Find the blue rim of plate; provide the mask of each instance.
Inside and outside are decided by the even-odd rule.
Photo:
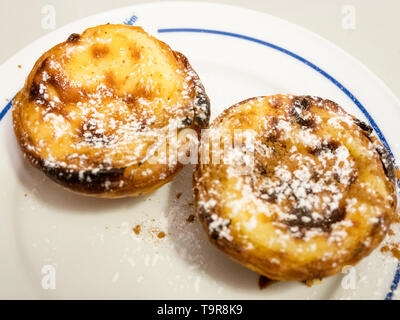
[[[260,44],[285,54],[305,64],[319,73],[331,82],[343,92],[353,102],[366,118],[371,126],[374,130],[382,143],[388,151],[393,161],[395,160],[394,156],[389,145],[380,128],[366,109],[361,103],[348,89],[332,76],[322,69],[308,60],[289,50],[269,42],[245,35],[231,32],[210,29],[192,28],[159,28],[157,33],[198,33],[219,35],[236,38]],[[400,263],[398,263],[396,269],[395,274],[390,286],[389,290],[385,296],[385,300],[392,300],[394,292],[398,287],[400,280]],[[0,122],[10,109],[12,105],[13,100],[12,98],[0,112]],[[132,15],[129,19],[125,20],[123,24],[134,25],[138,18],[136,15]],[[400,183],[398,180],[398,185],[400,188]]]

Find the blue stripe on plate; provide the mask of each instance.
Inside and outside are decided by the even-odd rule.
[[[216,30],[205,29],[189,28],[168,28],[166,29],[158,29],[158,33],[183,32],[208,33],[227,36],[246,40],[261,44],[279,51],[284,53],[304,63],[321,74],[333,83],[351,99],[365,116],[373,128],[376,132],[379,138],[388,150],[393,158],[393,155],[388,143],[383,134],[376,123],[366,109],[354,95],[337,80],[320,68],[308,60],[288,50],[281,47],[265,41],[255,38],[240,34]]]
[[[11,108],[13,100],[12,98],[8,103],[3,109],[0,113],[0,121],[2,120],[10,108]]]
[[[191,28],[163,28],[158,30],[159,33],[183,32],[204,33],[220,35],[232,37],[241,39],[257,43],[271,48],[277,50],[290,56],[307,65],[318,72],[330,81],[349,97],[352,100],[367,119],[375,131],[380,140],[389,152],[393,160],[395,159],[390,147],[382,132],[369,113],[357,98],[345,87],[337,80],[329,74],[308,60],[284,48],[268,42],[252,37],[240,34],[218,30]],[[385,299],[390,301],[393,297],[393,293],[398,287],[400,280],[400,262],[397,266],[395,275],[390,287],[390,291],[386,295]],[[400,188],[400,183],[398,180],[398,185]]]

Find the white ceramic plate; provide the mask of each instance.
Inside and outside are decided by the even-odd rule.
[[[279,283],[260,291],[257,285],[258,275],[237,264],[210,245],[197,222],[190,223],[185,220],[192,213],[191,198],[191,167],[185,168],[174,181],[148,196],[133,199],[109,200],[87,198],[64,191],[39,172],[23,161],[14,138],[7,99],[11,99],[23,85],[24,80],[37,58],[46,50],[67,38],[71,33],[82,32],[85,28],[109,22],[141,25],[149,32],[187,56],[203,82],[212,103],[212,117],[233,104],[249,97],[278,93],[305,94],[316,95],[336,101],[349,112],[370,122],[383,140],[388,142],[394,155],[400,157],[400,146],[396,142],[400,117],[399,102],[380,80],[346,53],[320,37],[294,25],[271,16],[244,9],[215,4],[163,2],[118,9],[81,20],[61,28],[26,47],[0,67],[1,100],[0,145],[0,298],[95,298],[246,299],[317,299],[340,298],[376,299],[393,298],[400,275],[396,261],[382,256],[377,250],[357,266],[351,279],[343,274],[324,280],[322,284],[309,288],[300,283]],[[50,277],[55,273],[55,289],[47,289]],[[137,236],[131,229],[140,223],[141,233]],[[162,240],[156,236],[161,230],[168,235]]]

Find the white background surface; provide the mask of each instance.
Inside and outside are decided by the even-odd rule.
[[[400,0],[251,0],[213,0],[213,2],[235,5],[252,9],[271,14],[302,26],[316,33],[338,45],[359,60],[387,84],[386,85],[400,98],[400,81],[399,77],[400,65],[400,43],[397,39],[400,28],[400,21],[398,17],[400,10]],[[42,11],[45,5],[53,5],[56,11],[56,29],[75,20],[107,10],[139,3],[153,2],[144,0],[4,0],[0,0],[0,33],[2,41],[0,53],[0,65],[15,53],[41,36],[54,30],[42,28],[42,21],[45,15]],[[355,7],[356,21],[355,29],[344,29],[342,25],[343,15],[342,10],[345,5],[351,5]]]

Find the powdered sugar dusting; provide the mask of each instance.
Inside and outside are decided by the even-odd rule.
[[[93,184],[93,175],[110,169],[140,166],[153,156],[155,162],[166,153],[161,148],[165,137],[174,130],[178,131],[188,127],[193,128],[202,127],[207,124],[209,115],[209,102],[199,78],[182,54],[165,49],[156,39],[149,36],[142,29],[115,25],[106,25],[86,30],[81,36],[77,35],[42,56],[31,76],[32,80],[26,86],[15,101],[14,106],[20,123],[17,128],[23,128],[21,143],[32,155],[31,159],[43,159],[43,164],[53,169],[62,168],[72,174],[79,172],[79,179],[85,182],[88,175]],[[156,174],[159,180],[165,179],[175,168],[176,164],[171,164],[162,172],[155,172],[150,168],[136,170],[140,175],[148,177]],[[125,178],[115,183],[102,182],[106,189],[118,189],[121,183],[128,189]],[[178,148],[179,141],[174,142],[169,144],[171,148]],[[56,170],[47,170],[50,174]]]
[[[275,96],[267,98],[255,98],[235,106],[213,124],[213,129],[225,133],[226,128],[250,128],[257,132],[254,148],[254,163],[247,175],[235,165],[219,165],[200,166],[195,177],[195,189],[199,190],[199,215],[207,217],[210,235],[217,233],[219,239],[225,238],[227,230],[238,232],[232,242],[240,242],[244,249],[254,250],[254,241],[261,241],[261,232],[265,232],[265,246],[285,253],[289,245],[296,253],[319,252],[323,242],[325,246],[320,261],[333,261],[331,267],[338,268],[339,264],[334,261],[335,255],[350,256],[353,249],[350,244],[367,248],[373,244],[368,228],[372,228],[380,236],[387,231],[383,217],[389,215],[393,207],[394,194],[386,195],[382,199],[374,187],[374,183],[365,179],[375,170],[381,170],[373,179],[389,184],[389,177],[383,175],[382,169],[374,169],[380,156],[376,149],[379,142],[373,137],[367,125],[347,114],[333,102],[314,97]],[[359,225],[361,219],[364,231],[361,245],[351,237],[353,229]],[[214,226],[224,226],[220,230]],[[253,237],[252,232],[259,235]]]

